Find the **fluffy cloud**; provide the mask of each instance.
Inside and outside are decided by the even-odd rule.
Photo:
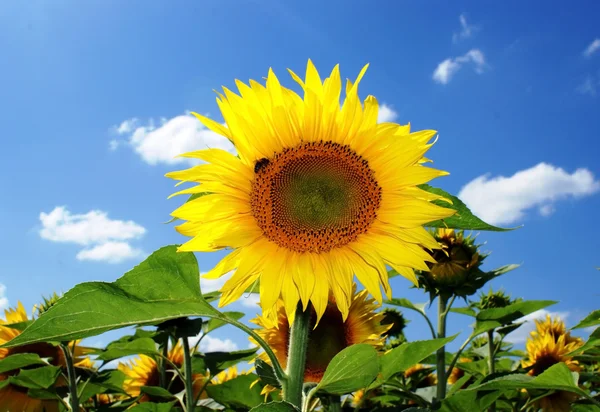
[[[125,260],[133,258],[142,258],[146,255],[142,250],[132,247],[128,242],[108,242],[89,248],[81,250],[75,257],[79,260],[104,261],[108,263],[119,263]]]
[[[215,279],[206,279],[202,277],[204,274],[203,272],[200,276],[200,285],[202,293],[207,293],[219,290],[224,284],[233,274],[233,272],[229,272],[219,278]]]
[[[377,122],[380,123],[389,122],[393,122],[397,117],[397,112],[395,111],[389,106],[384,103],[384,104],[380,105],[379,108],[378,117]]]
[[[466,64],[472,64],[476,73],[482,74],[486,66],[485,58],[482,52],[478,49],[472,49],[463,55],[453,58],[448,58],[439,63],[432,76],[434,81],[441,84],[445,84],[449,83],[453,76]]]
[[[55,242],[68,243],[73,243],[78,245],[87,246],[77,254],[77,259],[82,260],[104,261],[110,263],[117,263],[126,259],[139,257],[144,255],[142,251],[131,246],[128,241],[142,237],[146,232],[145,228],[132,221],[114,220],[109,218],[107,213],[99,210],[93,210],[84,214],[72,214],[64,205],[55,208],[49,213],[40,213],[42,228],[39,233],[42,238]]]
[[[542,309],[525,316],[518,320],[518,322],[526,322],[516,330],[507,336],[505,340],[514,344],[521,343],[525,343],[530,334],[536,328],[534,320],[545,320],[546,316],[549,315],[554,318],[556,317],[560,318],[564,322],[566,322],[570,312],[550,312],[544,309]]]
[[[235,351],[239,349],[237,344],[228,338],[224,340],[207,335],[203,337],[199,347],[200,351],[204,353],[213,352],[226,352]]]
[[[9,302],[5,294],[6,292],[6,286],[2,284],[0,284],[0,310],[3,310],[9,307]]]
[[[587,94],[591,96],[596,96],[598,87],[600,86],[600,79],[598,79],[592,75],[587,75],[585,79],[581,84],[577,86],[576,90],[582,94]]]
[[[128,144],[145,162],[151,165],[163,164],[196,163],[193,159],[182,158],[177,156],[183,153],[208,148],[220,148],[235,154],[235,149],[231,142],[226,138],[205,128],[197,119],[189,114],[185,114],[168,119],[162,118],[158,122],[151,118],[145,126],[136,118],[126,120],[119,125],[112,128],[114,133],[126,137],[126,141],[113,139],[109,143],[109,147],[112,151],[124,144]]]
[[[478,26],[468,24],[466,16],[463,12],[459,17],[459,21],[461,26],[461,31],[453,34],[453,42],[456,43],[461,40],[466,39],[472,36],[474,32],[478,30]]]
[[[260,298],[258,293],[247,293],[249,294],[244,294],[239,300],[240,303],[244,306],[253,309],[259,309],[258,305],[260,301]]]
[[[492,224],[508,224],[520,221],[524,218],[526,210],[537,207],[542,215],[552,214],[556,201],[570,197],[578,198],[590,195],[600,190],[600,181],[596,180],[591,172],[583,167],[570,174],[563,169],[542,162],[535,166],[518,172],[509,177],[483,175],[476,178],[464,186],[458,195],[469,207],[473,212],[484,220]]]
[[[594,54],[599,50],[600,50],[600,38],[596,38],[587,46],[583,53],[583,56],[587,58],[591,57]]]

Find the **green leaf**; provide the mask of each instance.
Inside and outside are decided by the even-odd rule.
[[[118,370],[107,370],[99,373],[93,377],[93,383],[113,392],[125,393],[124,392],[123,388],[125,380],[128,378],[122,371]]]
[[[594,310],[585,318],[572,328],[570,329],[576,329],[600,325],[600,310]]]
[[[322,379],[317,386],[317,389],[331,394],[342,395],[368,386],[376,377],[379,371],[379,366],[377,352],[371,345],[365,344],[356,344],[346,348],[334,356],[327,367]]]
[[[17,376],[13,376],[9,378],[11,384],[12,384],[28,388],[41,389],[46,389],[53,385],[56,381],[61,372],[60,367],[50,366],[40,367],[40,368],[21,370]]]
[[[152,403],[146,402],[135,406],[127,411],[134,412],[170,412],[173,408],[174,402],[168,403]]]
[[[382,357],[381,362],[381,374],[384,381],[418,363],[429,355],[455,339],[457,335],[451,337],[405,343],[393,349]]]
[[[384,302],[385,303],[390,305],[402,307],[416,311],[424,315],[426,314],[425,311],[426,303],[415,304],[404,298],[393,298]],[[398,276],[397,272],[394,276]],[[391,277],[393,276],[389,275]]]
[[[47,341],[65,341],[79,339],[100,334],[107,331],[124,327],[190,316],[202,316],[219,317],[220,313],[204,300],[200,294],[198,265],[194,253],[176,253],[177,246],[167,246],[156,251],[140,264],[113,283],[90,282],[77,285],[67,293],[54,305],[18,336],[3,346],[8,347]]]
[[[149,395],[151,399],[172,399],[176,397],[167,390],[161,387],[155,386],[142,386],[140,390],[143,393]]]
[[[211,352],[201,355],[196,355],[193,357],[198,357],[204,360],[205,367],[210,370],[212,375],[215,375],[221,371],[242,361],[250,360],[254,358],[258,347],[248,349],[230,352]]]
[[[204,323],[204,335],[210,332],[227,324],[224,320],[217,318],[213,318]],[[222,312],[222,316],[223,315],[230,319],[238,320],[245,316],[245,313],[241,312],[229,311],[231,312]]]
[[[457,213],[449,218],[443,219],[428,223],[426,226],[440,228],[448,228],[470,230],[505,231],[515,230],[513,229],[506,229],[497,227],[489,224],[476,217],[469,209],[459,198],[448,193],[441,189],[432,187],[428,185],[419,185],[419,188],[431,193],[442,196],[447,199],[452,201],[452,205],[439,199],[430,202],[439,206],[457,211]]]
[[[0,374],[13,370],[22,368],[33,365],[46,365],[47,363],[40,358],[39,355],[31,353],[21,353],[12,355],[0,360]]]
[[[451,308],[450,310],[451,312],[460,314],[468,316],[475,317],[476,316],[476,312],[474,309],[467,307],[461,307],[459,308]]]
[[[549,368],[541,374],[535,377],[523,374],[514,374],[501,377],[477,386],[468,388],[467,390],[481,390],[526,389],[555,390],[562,390],[576,393],[587,398],[587,393],[578,387],[578,374],[571,372],[567,366],[563,363],[557,363]]]
[[[594,348],[600,348],[600,338],[592,337],[590,337],[585,344],[573,351],[567,354],[566,356],[573,356],[578,355],[587,351]]]
[[[26,329],[33,321],[34,320],[29,320],[25,321],[11,324],[2,325],[2,326],[20,331],[22,331]]]
[[[57,400],[57,397],[61,397],[55,390],[56,388],[43,389],[39,388],[32,388],[27,390],[27,394],[30,398],[46,400]],[[60,389],[66,389],[65,387]]]
[[[252,408],[262,403],[264,398],[260,393],[263,388],[259,385],[255,385],[250,388],[251,384],[259,378],[253,374],[245,374],[217,385],[208,385],[206,388],[207,395],[224,406],[229,407],[234,409],[239,408]]]
[[[107,362],[116,359],[127,356],[142,354],[148,355],[149,356],[157,354],[156,345],[153,339],[149,338],[142,338],[126,342],[117,342],[109,344],[104,352],[98,354],[97,359],[98,360]]]
[[[250,411],[259,412],[298,412],[300,410],[290,403],[286,402],[271,402],[269,403],[261,404],[251,409]]]
[[[556,301],[522,301],[507,306],[503,308],[497,308],[481,310],[477,315],[475,329],[472,335],[477,335],[481,333],[507,325],[520,318],[541,309],[557,303]]]
[[[281,384],[276,377],[275,373],[271,365],[259,358],[256,358],[255,362],[255,366],[256,372],[260,379],[264,384],[267,384],[276,388],[281,388]]]

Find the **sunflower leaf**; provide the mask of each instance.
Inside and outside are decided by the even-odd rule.
[[[9,377],[10,383],[16,385],[28,388],[37,389],[46,389],[53,385],[61,374],[61,368],[54,366],[45,366],[41,368],[21,370],[18,375]]]
[[[514,303],[503,308],[482,309],[477,315],[475,329],[472,334],[474,336],[487,331],[507,325],[531,313],[557,303],[556,301],[530,301],[523,301]]]
[[[198,354],[194,355],[194,358],[198,358],[203,360],[206,368],[210,370],[212,375],[215,375],[231,366],[235,365],[240,362],[250,360],[254,358],[258,347],[230,352],[211,352],[204,354]]]
[[[379,363],[376,350],[371,345],[365,344],[356,344],[346,348],[334,356],[327,367],[322,379],[316,387],[319,390],[332,394],[342,395],[368,386],[376,377],[379,371]]]
[[[411,303],[408,299],[404,298],[393,298],[390,300],[384,302],[391,305],[402,307],[416,311],[424,315],[426,314],[425,309],[426,303],[417,304]],[[390,275],[391,277],[396,275]],[[396,274],[397,276],[397,271]]]
[[[259,358],[256,358],[255,362],[255,366],[256,372],[262,382],[269,385],[280,389],[281,385],[277,378],[273,369],[271,365]]]
[[[571,329],[576,329],[589,327],[593,326],[600,325],[600,310],[594,310],[592,312],[576,325]]]
[[[517,228],[506,229],[494,226],[485,222],[473,214],[467,206],[457,197],[452,195],[441,189],[424,184],[419,186],[420,189],[443,197],[447,199],[451,200],[452,204],[441,200],[433,200],[432,203],[445,208],[456,210],[456,214],[448,218],[435,221],[426,224],[428,227],[470,230],[503,231],[509,231]]]
[[[268,403],[262,404],[251,409],[250,412],[299,412],[299,409],[290,403],[286,402],[272,402]]]
[[[68,292],[19,335],[3,346],[8,347],[47,341],[65,341],[79,339],[100,334],[107,331],[129,326],[160,322],[181,317],[194,316],[221,317],[221,314],[202,298],[199,285],[199,272],[197,262],[193,253],[177,253],[177,246],[167,246],[156,251],[145,260],[116,281],[111,283],[99,282],[90,282],[79,284]]]
[[[46,365],[47,363],[39,357],[39,355],[32,353],[21,353],[12,355],[0,360],[0,374],[13,370],[22,368],[33,365]]]
[[[456,338],[456,335],[445,338],[443,338],[405,343],[393,349],[384,355],[381,360],[381,376],[384,381],[418,363],[428,356]]]
[[[259,385],[255,385],[250,388],[253,382],[257,380],[257,376],[253,374],[243,374],[235,378],[216,385],[208,385],[205,390],[210,398],[226,407],[237,409],[242,408],[247,409],[255,407],[262,403],[264,398],[260,393],[263,388]]]
[[[138,405],[134,406],[127,411],[134,412],[168,412],[172,411],[175,402],[165,403],[153,403],[145,402]]]
[[[142,386],[140,390],[142,393],[147,394],[150,398],[155,400],[164,399],[172,399],[176,397],[167,390],[161,387],[155,386]]]

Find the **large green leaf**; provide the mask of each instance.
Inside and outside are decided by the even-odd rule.
[[[271,402],[269,403],[261,404],[255,407],[250,410],[252,412],[300,412],[295,406],[290,403],[286,402]]]
[[[140,264],[113,283],[90,282],[77,285],[12,341],[4,345],[8,347],[47,341],[63,341],[79,339],[100,334],[107,331],[128,326],[165,321],[171,319],[192,316],[220,317],[220,313],[202,298],[199,285],[199,273],[196,258],[192,253],[176,253],[177,246],[167,246],[156,251]]]
[[[426,226],[440,228],[448,228],[470,230],[505,231],[514,230],[496,227],[485,222],[473,214],[469,209],[459,198],[448,193],[441,189],[426,185],[420,185],[419,188],[434,194],[439,195],[449,200],[451,200],[452,204],[439,200],[432,201],[432,203],[445,208],[449,208],[457,211],[457,213],[449,218],[443,219],[428,223]]]
[[[28,388],[41,389],[47,389],[55,383],[61,373],[60,367],[50,366],[45,366],[40,368],[21,370],[17,376],[11,376],[9,379],[11,384],[12,384]]]
[[[342,395],[368,386],[376,377],[379,371],[379,366],[377,352],[371,345],[365,344],[357,344],[346,348],[334,356],[330,362],[322,378],[316,389],[332,394]]]
[[[381,362],[381,375],[384,381],[418,363],[429,355],[455,339],[457,335],[451,337],[405,343],[393,349],[382,357]]]
[[[170,400],[176,397],[166,389],[161,387],[155,386],[142,386],[140,390],[142,393],[146,394],[153,400]]]
[[[33,365],[46,365],[47,363],[39,357],[39,355],[31,353],[21,353],[12,355],[0,360],[0,374],[9,371]]]
[[[555,301],[522,301],[507,306],[503,308],[497,308],[481,310],[477,315],[475,329],[472,335],[476,335],[508,324],[524,316],[551,305],[558,303]]]
[[[250,388],[253,382],[257,380],[259,376],[252,374],[243,374],[231,380],[229,380],[217,385],[208,385],[206,388],[207,395],[224,406],[235,409],[242,408],[252,408],[262,403],[264,398],[260,393],[263,388],[259,385],[255,385]]]
[[[221,371],[240,362],[250,360],[254,358],[258,349],[258,347],[248,349],[230,352],[211,352],[204,354],[195,354],[194,357],[195,368],[200,368],[200,362],[204,363],[204,367],[209,369],[212,375],[215,375]]]
[[[422,314],[422,315],[426,315],[425,308],[427,304],[425,303],[416,304],[407,299],[403,298],[393,298],[384,302],[390,305],[402,307],[416,311]],[[396,271],[396,274],[392,274],[388,273],[389,277],[397,276],[398,274]]]
[[[277,378],[273,369],[271,365],[259,358],[256,358],[255,362],[255,366],[256,372],[263,384],[267,384],[276,388],[281,388],[281,385]]]
[[[600,310],[594,310],[585,318],[572,328],[572,329],[576,329],[589,327],[593,326],[600,325]]]
[[[153,339],[149,338],[142,338],[126,342],[117,342],[109,344],[105,351],[97,355],[97,360],[104,361],[109,361],[127,356],[140,354],[151,355],[157,354],[156,345]]]
[[[585,397],[590,396],[578,386],[578,374],[573,372],[563,363],[557,363],[549,368],[541,374],[535,377],[523,374],[514,374],[500,377],[477,386],[468,388],[467,390],[476,390],[478,391],[485,390],[531,389],[548,390],[560,390],[573,392]]]
[[[173,408],[174,402],[168,403],[153,403],[145,402],[128,409],[128,411],[133,412],[170,412]]]

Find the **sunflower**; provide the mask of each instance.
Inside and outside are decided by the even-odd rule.
[[[233,276],[223,285],[219,307],[237,300],[251,285],[260,280],[260,302],[264,311],[277,311],[278,299],[282,298],[289,320],[293,317],[299,301],[305,309],[311,301],[319,319],[325,313],[331,291],[344,320],[349,315],[354,274],[377,301],[382,302],[381,286],[387,297],[391,296],[386,264],[417,284],[413,269],[428,270],[426,262],[433,262],[432,256],[422,248],[435,249],[440,246],[422,226],[432,221],[448,217],[455,212],[429,202],[441,198],[416,186],[448,173],[423,166],[426,153],[436,132],[429,130],[410,133],[410,127],[392,123],[377,123],[378,101],[371,95],[362,103],[358,96],[358,85],[368,66],[363,68],[355,82],[347,81],[345,100],[340,108],[341,79],[338,65],[323,82],[309,59],[304,81],[290,71],[303,90],[304,98],[281,85],[271,69],[264,86],[252,79],[249,86],[236,80],[240,96],[225,88],[217,100],[227,127],[198,114],[193,113],[207,128],[231,140],[237,151],[237,156],[219,149],[201,150],[181,155],[207,162],[186,170],[169,173],[166,177],[199,184],[175,194],[202,194],[174,211],[171,216],[187,221],[176,228],[180,233],[193,238],[180,247],[180,251],[210,252],[229,248],[233,250],[204,277],[214,280],[234,270]]]
[[[413,387],[418,388],[422,388],[437,385],[437,376],[431,372],[432,368],[428,366],[421,364],[416,364],[409,368],[404,372],[404,378],[411,381]]]
[[[550,367],[558,363],[564,363],[571,371],[578,372],[580,369],[579,363],[567,354],[583,345],[583,342],[574,341],[567,343],[567,334],[562,334],[556,337],[552,334],[547,333],[543,334],[539,334],[534,338],[528,338],[526,346],[527,354],[527,359],[522,361],[523,368],[530,368],[528,374],[532,376],[536,376],[542,373]],[[571,410],[569,405],[579,396],[571,392],[565,391],[557,391],[538,400],[538,406],[545,412],[567,412]]]
[[[159,386],[160,382],[159,376],[160,372],[156,361],[151,357],[142,354],[142,355],[127,362],[120,362],[117,368],[127,376],[123,387],[126,393],[132,397],[136,397],[140,395],[142,386]],[[171,365],[167,364],[167,382],[170,382],[169,391],[174,394],[176,394],[184,390],[185,384],[173,370]],[[184,356],[182,347],[179,343],[169,351],[167,358],[178,368],[182,368],[184,361]],[[208,375],[198,374],[193,374],[194,397],[198,397],[208,378]],[[151,397],[144,393],[138,402],[147,402],[151,401]],[[206,394],[202,392],[201,399],[206,398]]]
[[[453,384],[455,383],[464,376],[464,371],[458,367],[454,367],[450,372],[447,379],[447,383],[449,384]],[[458,363],[465,363],[472,362],[472,360],[468,358],[464,357],[460,357],[462,358],[459,358]]]
[[[244,375],[251,373],[250,371],[246,371],[238,372],[237,368],[238,367],[234,365],[225,370],[220,372],[211,379],[211,384],[216,385],[221,384],[227,381],[235,379],[239,376]]]
[[[309,335],[304,382],[319,382],[332,358],[345,348],[357,343],[366,343],[381,349],[385,340],[384,334],[391,325],[380,325],[383,314],[373,311],[376,307],[373,299],[369,298],[366,289],[357,294],[354,287],[348,317],[344,320],[333,296],[329,301],[321,320],[317,325],[317,313],[312,309],[311,316],[311,329]],[[290,323],[285,311],[283,302],[280,300],[276,319],[264,314],[250,321],[262,327],[256,331],[269,345],[284,369],[286,367],[290,330]],[[270,362],[266,354],[262,353],[259,357],[266,362]]]
[[[464,282],[466,278],[467,273],[470,269],[479,265],[481,258],[474,243],[474,239],[469,236],[465,237],[463,231],[456,231],[452,229],[439,228],[434,234],[435,239],[440,243],[441,249],[437,250],[433,253],[436,263],[430,264],[430,275],[434,281],[440,284],[453,286]]]
[[[0,411],[47,412],[59,411],[59,402],[55,400],[43,400],[29,397],[27,388],[11,384],[0,389]],[[8,348],[0,348],[0,360],[15,354],[26,353],[34,353],[43,358],[49,358],[50,365],[66,368],[66,360],[60,347],[47,343],[32,344]],[[7,343],[21,333],[19,329],[3,326],[25,322],[30,320],[21,302],[16,307],[5,310],[5,318],[0,320],[0,345]],[[74,352],[74,359],[76,368],[90,368],[94,365],[90,358],[84,356],[88,351],[84,348],[78,346],[78,342],[71,342],[69,346]],[[5,380],[19,372],[17,369],[0,374],[0,382]],[[67,382],[60,377],[55,384],[56,388],[66,386]]]
[[[557,317],[552,319],[550,315],[546,315],[546,320],[535,320],[536,330],[531,332],[531,335],[534,339],[542,335],[547,334],[553,336],[556,341],[560,336],[564,336],[565,344],[573,343],[577,343],[580,347],[583,343],[583,339],[576,337],[572,337],[569,332],[566,331],[566,327],[564,323],[561,319]]]

